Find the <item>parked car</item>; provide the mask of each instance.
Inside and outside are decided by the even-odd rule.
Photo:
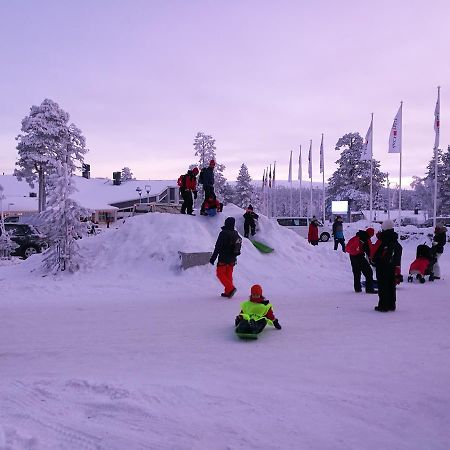
[[[309,223],[309,219],[306,217],[280,217],[276,219],[279,225],[284,226],[292,230],[300,235],[306,239],[308,235]],[[319,240],[322,242],[328,242],[332,234],[331,228],[324,226],[318,219],[319,229]]]
[[[48,248],[48,243],[44,235],[43,235],[32,225],[16,223],[5,223],[5,230],[10,236],[12,241],[16,243],[18,246],[12,255],[17,256],[22,256],[23,258],[27,258],[33,254],[42,252]],[[1,229],[0,234],[1,236]]]
[[[447,227],[450,227],[450,217],[446,216],[442,216],[440,217],[436,217],[436,223],[440,223]],[[429,218],[419,226],[425,228],[434,226],[433,225],[433,218]]]

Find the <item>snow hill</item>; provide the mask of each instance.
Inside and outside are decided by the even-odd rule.
[[[74,275],[41,276],[39,255],[23,262],[0,266],[0,406],[0,449],[212,449],[405,449],[446,449],[450,440],[448,420],[450,360],[447,342],[450,313],[448,306],[449,248],[442,258],[443,279],[436,283],[404,284],[398,289],[398,311],[382,315],[373,311],[378,297],[354,293],[348,255],[333,251],[330,242],[313,248],[302,238],[262,216],[257,238],[275,248],[274,254],[262,255],[245,239],[235,272],[238,291],[232,300],[220,298],[221,287],[210,264],[180,271],[177,251],[211,251],[226,216],[235,216],[238,230],[242,232],[242,210],[231,205],[215,218],[152,213],[129,219],[119,227],[80,241],[86,260],[83,269]],[[257,342],[242,342],[233,335],[233,320],[253,283],[260,283],[284,329],[267,328]],[[404,241],[403,273],[413,259],[416,241]]]

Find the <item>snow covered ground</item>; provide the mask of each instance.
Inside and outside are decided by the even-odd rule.
[[[353,293],[349,258],[340,251],[334,253],[331,242],[309,247],[304,239],[262,217],[259,238],[277,249],[272,255],[262,255],[246,240],[235,273],[238,292],[232,300],[220,298],[221,289],[211,265],[179,271],[177,251],[210,251],[226,215],[235,215],[242,233],[242,210],[231,207],[215,218],[149,214],[127,220],[123,226],[82,241],[87,266],[75,275],[43,277],[39,270],[40,256],[0,266],[0,449],[378,449],[448,449],[450,445],[450,377],[449,308],[450,247],[440,260],[444,279],[423,285],[403,283],[398,290],[397,312],[382,314],[373,311],[378,296]],[[257,342],[238,341],[233,333],[234,318],[253,283],[261,283],[284,329],[267,328]],[[407,270],[414,256],[416,241],[404,241],[403,274]]]

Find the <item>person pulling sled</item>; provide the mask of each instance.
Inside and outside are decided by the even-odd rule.
[[[409,270],[408,278],[407,282],[413,282],[414,278],[418,279],[421,284],[425,283],[425,276],[428,275],[429,277],[429,281],[434,281],[433,267],[436,260],[433,254],[432,248],[424,244],[422,244],[417,246],[416,253],[416,258],[411,264]]]
[[[235,319],[235,331],[238,336],[244,338],[256,338],[259,333],[261,333],[268,323],[280,331],[281,327],[278,320],[275,316],[272,308],[272,304],[263,296],[262,287],[259,285],[252,285],[249,300],[241,303],[241,312]]]

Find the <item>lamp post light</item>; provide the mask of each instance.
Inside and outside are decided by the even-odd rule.
[[[139,202],[141,205],[141,201],[142,189],[139,187],[137,187],[136,190],[139,195]]]
[[[145,185],[145,189],[147,193],[147,203],[151,203],[149,201],[149,196],[151,189],[151,185]]]

